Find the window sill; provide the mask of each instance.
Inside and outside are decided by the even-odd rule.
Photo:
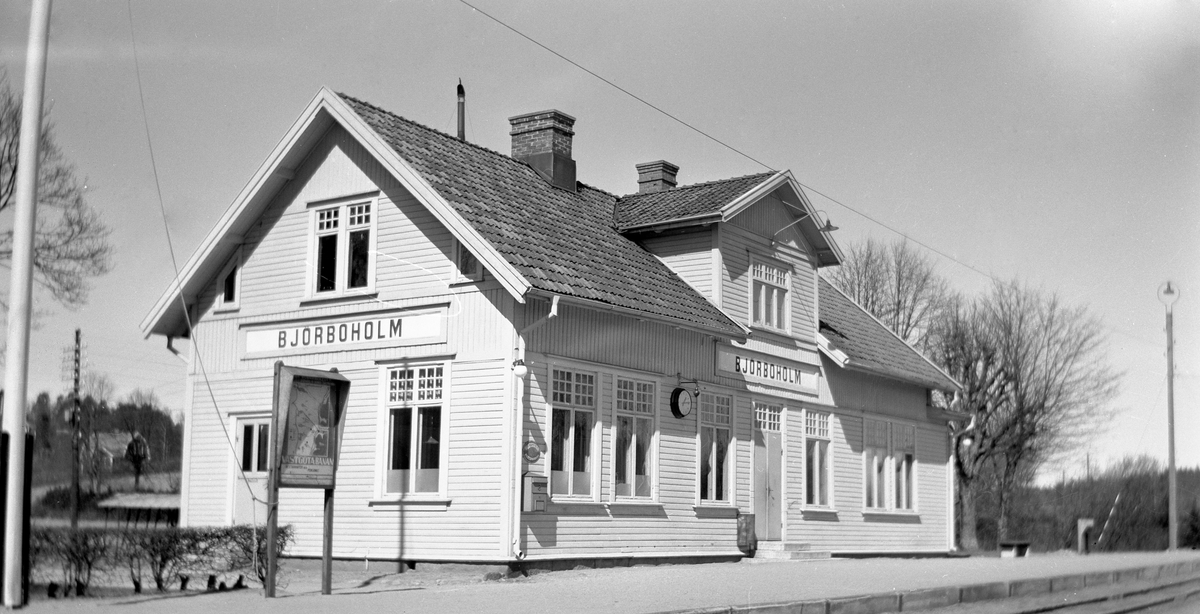
[[[919,514],[914,510],[898,510],[876,509],[864,509],[863,512],[864,517],[875,517],[880,520],[889,520],[900,521],[919,520]]]
[[[731,504],[728,505],[716,503],[706,504],[694,505],[693,508],[697,517],[718,518],[736,518],[739,514],[739,509]]]
[[[322,305],[334,305],[342,303],[350,303],[365,300],[373,300],[378,297],[378,293],[375,289],[364,290],[360,292],[345,293],[337,295],[308,296],[300,300],[299,305],[303,307]]]
[[[438,507],[447,508],[451,505],[452,499],[435,497],[401,497],[397,498],[389,498],[375,499],[368,501],[368,507],[375,507],[414,506],[423,506],[433,508]]]
[[[222,306],[214,308],[212,313],[215,315],[239,312],[239,305],[229,305],[227,306]]]
[[[839,513],[837,509],[830,507],[809,506],[807,507],[801,507],[801,513],[805,516],[831,516],[836,517]]]

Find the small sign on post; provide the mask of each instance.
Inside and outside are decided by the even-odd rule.
[[[278,517],[278,491],[279,487],[324,489],[324,516],[322,594],[331,594],[333,498],[341,439],[341,426],[351,382],[334,369],[328,371],[286,366],[279,360],[275,364],[275,373],[271,435],[272,439],[268,499],[266,548],[267,564],[265,597],[274,597],[277,567],[276,548]]]

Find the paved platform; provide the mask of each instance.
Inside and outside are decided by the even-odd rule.
[[[974,598],[1041,590],[1057,581],[1068,590],[1071,583],[1134,582],[1146,579],[1148,568],[1173,567],[1200,570],[1200,552],[1186,551],[1175,553],[1139,553],[1081,556],[1058,554],[1009,559],[982,557],[943,559],[835,559],[808,561],[751,562],[576,570],[544,573],[514,579],[482,580],[483,570],[468,568],[418,568],[416,572],[392,573],[343,565],[334,575],[334,594],[320,595],[319,562],[289,562],[277,599],[264,599],[259,589],[224,592],[130,596],[95,599],[47,600],[41,595],[27,608],[32,611],[70,611],[101,606],[132,612],[173,612],[252,611],[256,614],[318,612],[349,614],[372,611],[461,613],[605,612],[651,613],[688,611],[767,611],[754,605],[824,601],[831,612],[881,612],[877,607],[851,603],[880,596],[873,603],[888,603],[888,595],[911,593],[910,601],[925,598],[932,604],[948,591]]]

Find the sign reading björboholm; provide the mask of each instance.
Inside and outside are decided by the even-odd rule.
[[[775,359],[765,359],[729,348],[719,348],[717,354],[717,370],[738,375],[749,381],[811,392],[817,392],[819,372],[818,367],[812,366],[807,368],[803,365],[797,366]]]
[[[245,330],[245,353],[253,355],[268,355],[290,353],[298,351],[315,351],[341,349],[356,345],[384,342],[399,345],[411,345],[441,340],[443,333],[444,310],[430,312],[360,316],[329,321],[278,324]]]

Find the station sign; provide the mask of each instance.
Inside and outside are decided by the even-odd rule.
[[[775,357],[745,351],[730,347],[718,347],[716,371],[743,379],[748,382],[773,386],[813,394],[818,393],[819,367],[785,360]]]
[[[247,326],[244,332],[244,355],[251,358],[281,355],[364,348],[383,345],[394,346],[418,345],[445,341],[445,308],[415,312],[392,312],[381,314],[357,315],[343,318],[286,322]]]

